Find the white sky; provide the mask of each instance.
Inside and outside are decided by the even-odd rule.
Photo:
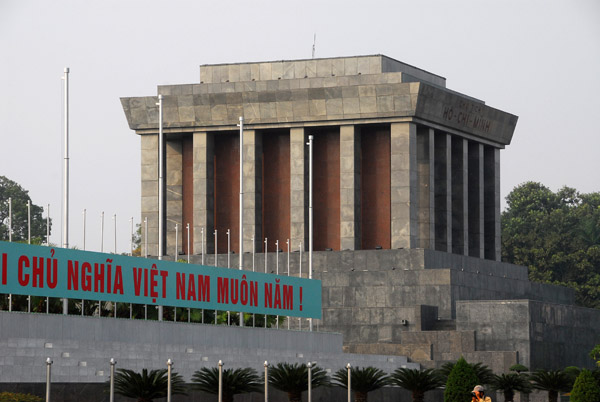
[[[35,205],[50,205],[54,225],[51,242],[61,244],[62,155],[62,68],[70,67],[71,198],[70,245],[83,246],[82,209],[88,209],[86,249],[100,251],[100,213],[105,210],[104,251],[114,251],[112,214],[117,214],[118,252],[129,251],[129,218],[140,221],[140,161],[139,138],[128,128],[119,97],[155,95],[158,84],[178,84],[199,82],[199,64],[310,58],[314,32],[317,36],[316,57],[346,56],[381,53],[446,77],[449,88],[486,101],[488,105],[520,116],[512,143],[501,154],[502,198],[515,186],[527,180],[539,181],[555,190],[566,184],[583,192],[600,191],[600,130],[597,122],[600,115],[600,0],[540,1],[430,0],[408,1],[250,1],[126,0],[67,1],[0,0],[0,173],[28,189]]]

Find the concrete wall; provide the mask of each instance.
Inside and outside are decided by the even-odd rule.
[[[127,368],[135,370],[165,368],[167,359],[171,358],[174,362],[176,371],[189,381],[194,371],[202,367],[214,367],[220,359],[225,363],[225,367],[251,367],[261,371],[265,360],[274,363],[283,361],[305,363],[309,361],[316,362],[321,367],[335,371],[349,363],[356,366],[375,366],[389,372],[400,367],[419,367],[413,363],[407,363],[406,357],[396,356],[344,354],[342,348],[342,338],[340,334],[248,328],[195,324],[53,315],[0,312],[0,383],[25,382],[44,382],[46,370],[44,361],[49,357],[53,360],[52,377],[55,382],[97,383],[106,381],[110,370],[109,361],[111,357],[116,359],[120,368]]]
[[[474,331],[477,350],[518,351],[520,363],[532,369],[561,369],[568,366],[573,366],[593,368],[594,364],[588,353],[598,343],[600,328],[600,312],[594,309],[528,300],[499,300],[495,301],[457,301],[457,310],[456,329],[460,331]]]

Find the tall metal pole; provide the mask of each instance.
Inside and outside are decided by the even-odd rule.
[[[50,228],[50,204],[47,204],[47,209],[46,214],[47,212],[46,224],[47,228],[46,229],[46,245],[49,246]]]
[[[347,387],[347,398],[348,402],[352,402],[351,399],[351,366],[349,362],[346,367],[347,369],[347,376],[348,380]]]
[[[147,258],[148,256],[148,219],[146,216],[144,219],[144,232],[145,230],[144,237],[144,241],[145,245],[144,249],[144,257]]]
[[[264,363],[264,397],[265,397],[264,401],[267,402],[268,402],[268,363],[266,360]]]
[[[218,363],[219,375],[218,394],[218,402],[222,402],[222,370],[223,364],[221,360],[220,359]]]
[[[10,196],[8,200],[9,210],[9,226],[8,230],[9,234],[9,242],[12,242],[12,199]]]
[[[300,242],[299,245],[299,277],[302,278],[302,242]],[[299,330],[301,330],[302,326],[301,327],[302,322],[302,318],[300,317],[298,318],[299,326]]]
[[[264,249],[265,265],[265,269],[264,270],[266,274],[267,272],[267,268],[268,244],[268,240],[269,239],[265,238],[264,243]]]
[[[46,402],[50,402],[51,388],[51,366],[54,362],[48,357],[46,360],[47,369],[46,372]]]
[[[187,231],[187,262],[189,265],[190,261],[190,225],[188,222],[186,227]]]
[[[244,206],[243,201],[244,189],[243,162],[244,164],[243,151],[243,125],[244,119],[241,115],[239,118],[239,126],[240,130],[239,137],[240,146],[239,175],[240,190],[239,199],[239,264],[239,270],[243,270],[243,257],[244,253],[243,240],[243,216]],[[243,312],[239,311],[239,326],[242,327],[244,326]]]
[[[103,238],[104,234],[104,211],[102,211],[101,214],[101,250],[99,251],[103,252],[103,246],[104,242]]]
[[[287,244],[287,275],[289,278],[290,274],[290,241],[288,238],[286,242]],[[287,316],[287,328],[289,331],[290,327],[290,316]]]
[[[218,261],[217,263],[218,257],[218,236],[217,229],[215,229],[214,232],[214,242],[215,244],[214,249],[215,259],[214,266],[217,267],[218,265]]]
[[[268,258],[267,260],[268,246],[268,240],[269,239],[265,238],[264,243],[264,251],[265,265],[264,270],[266,274],[267,272],[267,264]],[[264,316],[264,328],[267,328],[267,319],[268,317],[266,313]]]
[[[230,268],[230,262],[231,236],[231,232],[228,228],[226,233],[227,235],[227,268]]]
[[[309,149],[309,275],[309,279],[312,279],[313,263],[313,141],[314,137],[311,135],[308,136],[309,142],[308,141]],[[309,331],[313,331],[313,325],[312,318],[309,318]]]
[[[167,396],[167,402],[171,402],[172,386],[172,367],[173,363],[171,359],[167,360],[168,373],[168,377]]]
[[[159,181],[158,196],[158,259],[162,261],[163,251],[163,195],[164,197],[163,190],[163,142],[164,141],[163,134],[163,95],[158,95],[159,117],[159,125],[158,164],[159,164],[158,169],[159,174],[158,181]]]
[[[109,402],[114,402],[114,375],[116,362],[114,358],[110,358],[110,391]]]
[[[27,204],[28,214],[28,244],[31,244],[31,202],[29,199]]]
[[[205,248],[205,244],[204,235],[205,237],[204,231],[204,227],[202,227],[201,230],[201,264],[204,265]]]
[[[176,222],[175,227],[175,246],[174,261],[177,262],[178,260],[178,225]]]
[[[117,254],[117,215],[115,214],[113,215],[114,227],[114,253]]]
[[[86,209],[83,209],[82,216],[83,214],[83,249],[85,252],[86,248]]]
[[[133,217],[131,217],[130,220],[130,224],[131,228],[130,233],[130,256],[134,255],[133,254],[133,235],[134,231],[133,224]]]
[[[311,402],[312,400],[312,364],[310,361],[307,366],[308,366],[308,402]]]
[[[69,248],[69,72],[69,68],[65,66],[63,79],[64,81],[64,155],[63,178],[63,248]]]
[[[280,241],[276,240],[276,275],[279,275],[279,242]],[[279,329],[279,315],[276,315],[276,329]]]
[[[159,146],[158,169],[159,175],[158,179],[159,183],[158,192],[158,259],[162,261],[163,253],[163,240],[164,234],[163,221],[164,217],[163,202],[164,193],[163,166],[163,149],[164,145],[163,130],[163,95],[159,94],[158,96],[159,116],[159,141],[158,148]],[[158,320],[162,322],[163,310],[162,306],[158,306]]]

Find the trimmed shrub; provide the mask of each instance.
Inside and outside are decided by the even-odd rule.
[[[28,394],[17,393],[7,392],[2,392],[0,395],[0,402],[43,402],[42,398],[34,395]]]
[[[471,395],[470,393],[479,380],[475,371],[472,366],[467,363],[465,359],[462,356],[456,363],[448,376],[448,379],[446,383],[446,389],[444,393],[444,402],[462,402],[471,400]]]
[[[575,381],[571,394],[570,401],[573,402],[593,402],[600,401],[600,387],[597,382],[593,375],[589,370],[583,369]]]

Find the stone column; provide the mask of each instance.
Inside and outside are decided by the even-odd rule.
[[[453,137],[452,142],[452,246],[452,252],[457,254],[468,255],[468,153],[468,140],[458,137]]]
[[[262,237],[262,163],[261,159],[262,151],[262,136],[255,130],[248,130],[244,129],[244,144],[243,148],[244,156],[243,172],[244,180],[244,223],[243,244],[245,252],[251,252],[253,247],[252,238],[254,238],[256,252],[261,251]]]
[[[141,135],[141,201],[142,245],[141,256],[148,254],[154,256],[158,255],[158,134],[151,135]],[[148,226],[147,230],[148,236],[147,242],[149,250],[145,250],[146,239],[144,238],[146,231],[144,224],[146,218],[148,222]]]
[[[165,213],[166,219],[165,224],[166,244],[165,255],[175,257],[182,248],[182,232],[185,228],[182,227],[182,222],[183,200],[182,193],[183,189],[182,172],[182,141],[166,141],[166,169],[165,173],[166,179],[166,183],[165,187],[166,193],[166,209]],[[179,226],[179,230],[177,243],[178,249],[176,253],[175,246],[175,226],[176,222]]]
[[[501,210],[500,212],[501,204],[501,194],[500,159],[500,148],[494,148],[495,180],[495,208],[494,212],[495,228],[495,248],[496,252],[495,259],[497,261],[501,261]]]
[[[417,156],[416,125],[412,123],[393,123],[390,128],[391,134],[391,243],[392,249],[401,248],[415,248],[417,243],[417,214],[418,200],[417,177]]]
[[[308,250],[307,240],[308,233],[308,178],[307,173],[308,165],[306,160],[307,156],[305,131],[304,128],[290,128],[290,209],[290,233],[290,248],[297,251],[301,241],[303,250]]]
[[[452,176],[451,167],[451,137],[448,133],[438,132],[435,135],[435,157],[434,161],[435,177],[435,249],[442,251],[452,252],[452,191],[451,180]]]
[[[469,188],[468,206],[469,212],[468,220],[469,224],[469,255],[475,257],[484,258],[484,212],[483,151],[483,144],[475,142],[469,142],[468,184]]]
[[[484,146],[484,220],[485,258],[488,259],[499,261],[501,256],[500,243],[500,160],[499,149],[491,146]]]
[[[360,134],[354,125],[345,125],[340,127],[340,230],[341,250],[353,250],[360,249]]]
[[[434,171],[433,167],[434,145],[434,130],[424,126],[419,126],[417,132],[417,157],[418,171],[417,169],[419,191],[418,228],[419,226],[417,248],[434,249],[435,241],[434,186]]]
[[[204,230],[205,246],[204,253],[210,253],[214,252],[214,238],[213,234],[214,228],[214,140],[213,135],[206,132],[194,132],[193,137],[193,216],[194,244],[193,249],[196,255],[202,253],[202,230]]]

